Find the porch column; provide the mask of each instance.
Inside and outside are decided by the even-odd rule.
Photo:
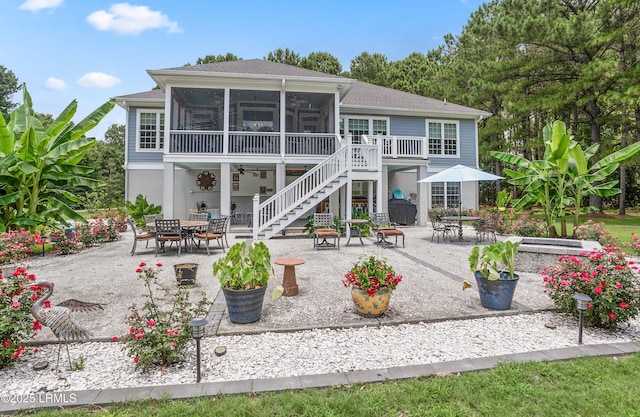
[[[282,79],[282,87],[280,93],[280,115],[279,119],[280,129],[280,156],[284,159],[286,152],[286,104],[285,102],[286,98],[286,94],[285,87],[286,83],[285,79]],[[278,187],[278,183],[276,183],[276,187]],[[278,191],[281,188],[277,188]]]
[[[364,191],[362,192],[366,191],[367,199],[367,211],[370,216],[375,211],[373,210],[374,204],[374,182],[372,181],[367,181],[364,183],[365,187]]]
[[[388,212],[388,187],[389,175],[388,168],[386,165],[382,165],[381,174],[382,181],[377,181],[377,186],[376,199],[377,197],[376,212],[381,213]]]
[[[346,184],[345,197],[344,202],[345,200],[345,214],[344,218],[348,220],[353,218],[352,217],[352,202],[353,184],[353,180],[349,179]]]
[[[430,183],[417,183],[418,206],[417,207],[417,218],[418,226],[425,226],[429,224],[428,217],[429,206],[430,196]],[[426,165],[422,165],[417,167],[416,173],[416,181],[428,177],[428,169]]]
[[[221,215],[230,216],[231,212],[230,206],[231,204],[231,163],[221,163],[220,168],[220,203]]]
[[[229,135],[230,121],[229,123],[230,111],[229,107],[230,101],[230,89],[225,87],[224,94],[224,104],[223,135],[223,154],[229,154]]]
[[[165,219],[170,219],[174,218],[174,190],[175,168],[174,163],[165,162],[163,165],[163,211],[163,215]]]
[[[276,189],[275,191],[277,192],[285,188],[286,184],[286,165],[283,163],[278,163],[275,167],[275,185]]]

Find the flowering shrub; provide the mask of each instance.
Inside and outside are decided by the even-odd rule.
[[[545,225],[543,222],[539,222],[533,218],[526,214],[522,214],[504,226],[506,234],[510,234],[518,236],[529,237],[540,237],[546,235],[545,229]]]
[[[638,236],[633,232],[631,232],[631,240],[630,242],[626,242],[623,244],[626,249],[634,253],[635,254],[640,254],[640,237]]]
[[[62,229],[54,229],[50,234],[50,239],[52,248],[57,254],[62,255],[67,255],[72,253],[76,253],[80,251],[82,247],[82,242],[78,238],[77,234],[73,230],[69,231]]]
[[[573,294],[582,293],[591,297],[593,301],[588,304],[588,308],[584,315],[585,325],[613,329],[637,315],[640,302],[640,284],[637,264],[632,261],[627,261],[618,247],[608,247],[603,251],[593,251],[580,258],[568,255],[561,256],[558,263],[542,271],[546,291],[556,306],[564,312],[577,316]]]
[[[34,245],[41,244],[41,239],[38,233],[33,234],[21,228],[19,231],[14,230],[6,232],[0,234],[0,264],[8,264],[21,262],[31,254]]]
[[[100,214],[100,217],[104,219],[110,227],[113,227],[116,231],[121,233],[127,231],[126,215],[122,212],[118,210],[106,210]]]
[[[147,291],[146,300],[141,310],[134,303],[130,308],[131,314],[125,319],[130,328],[129,333],[119,338],[114,336],[113,341],[123,343],[128,355],[132,357],[137,369],[141,367],[144,373],[153,365],[166,366],[181,360],[188,343],[191,339],[191,333],[188,324],[194,317],[205,315],[210,304],[203,292],[196,304],[189,303],[189,292],[181,289],[177,291],[173,297],[159,297],[153,287],[167,294],[169,290],[162,287],[157,278],[162,264],[158,263],[154,267],[141,263],[136,271],[138,278],[143,281]]]
[[[386,259],[377,259],[373,256],[367,257],[363,255],[358,262],[354,264],[350,271],[345,274],[343,281],[344,287],[354,287],[365,291],[372,297],[376,291],[389,292],[393,291],[402,280],[402,276],[395,273],[394,269],[388,264]]]
[[[114,241],[120,239],[120,234],[114,223],[112,223],[100,218],[99,219],[91,220],[84,224],[76,227],[76,235],[80,242],[86,247],[90,247],[97,244]]]
[[[0,276],[0,368],[5,367],[24,353],[25,347],[24,341],[35,335],[42,326],[31,316],[31,307],[44,293],[40,287],[33,285],[36,276],[28,273],[22,268],[17,268],[16,272],[9,276]]]
[[[604,247],[610,247],[618,244],[618,237],[612,235],[604,229],[605,224],[602,222],[596,223],[590,219],[587,222],[580,226],[574,227],[574,233],[577,238],[583,240],[590,240],[597,241]]]

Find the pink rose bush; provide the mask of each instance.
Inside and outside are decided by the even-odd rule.
[[[579,257],[568,255],[561,256],[556,264],[542,271],[545,290],[558,308],[565,313],[578,316],[573,295],[577,293],[584,293],[592,298],[584,315],[585,325],[611,329],[615,329],[637,315],[640,302],[640,275],[638,271],[639,267],[634,261],[628,261],[618,246],[610,246],[601,251],[595,251],[588,253],[584,253]]]

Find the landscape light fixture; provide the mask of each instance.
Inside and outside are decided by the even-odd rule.
[[[578,340],[579,344],[582,344],[583,324],[583,317],[584,311],[588,310],[588,303],[592,301],[591,297],[585,294],[579,293],[574,293],[573,297],[576,301],[576,307],[579,313],[579,338]]]
[[[200,341],[205,333],[205,326],[209,323],[206,319],[202,317],[192,319],[188,324],[191,328],[192,333],[192,337],[196,340],[197,358],[196,357],[197,365],[197,383],[199,383],[201,379],[201,358]]]

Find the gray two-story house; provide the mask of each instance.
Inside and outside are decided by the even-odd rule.
[[[391,197],[409,198],[418,207],[417,224],[427,224],[427,210],[434,206],[458,206],[461,197],[466,207],[476,207],[478,198],[477,183],[417,183],[421,179],[457,164],[478,167],[477,124],[488,112],[357,81],[352,79],[257,59],[207,64],[147,71],[159,88],[151,91],[116,97],[117,102],[126,112],[126,199],[132,201],[142,193],[150,203],[162,204],[165,218],[185,218],[190,210],[203,204],[223,215],[244,216],[253,228],[254,238],[268,238],[281,231],[294,221],[316,211],[330,212],[345,219],[352,217],[354,211],[384,212]]]

